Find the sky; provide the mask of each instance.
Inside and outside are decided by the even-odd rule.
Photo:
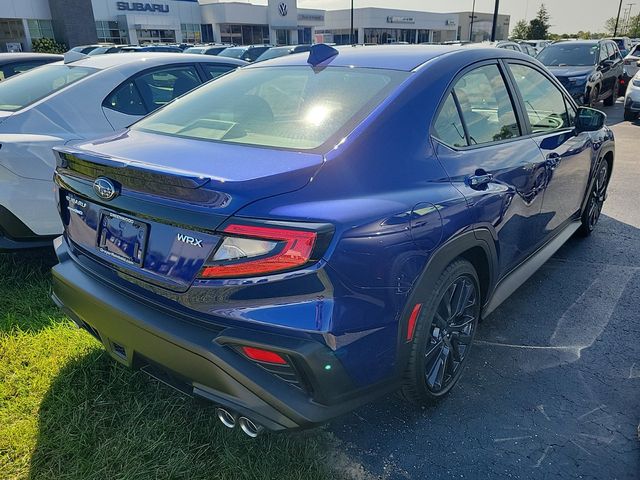
[[[610,17],[616,16],[619,2],[615,0],[544,0],[551,17],[551,33],[575,33],[579,31],[605,32],[604,23]],[[474,0],[354,0],[354,7],[381,7],[439,12],[470,11]],[[543,0],[500,0],[500,13],[511,15],[511,29],[519,19],[529,20],[534,17]],[[329,9],[337,9],[350,8],[350,0],[298,0],[298,7]],[[494,6],[494,0],[476,0],[476,10],[483,12],[493,12]],[[632,15],[640,14],[640,0],[623,0],[623,12],[628,3],[636,3],[632,8]],[[260,1],[252,0],[252,3],[261,3]]]

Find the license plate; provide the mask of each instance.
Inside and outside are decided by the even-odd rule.
[[[98,235],[98,248],[103,253],[131,264],[141,266],[143,261],[146,244],[148,229],[148,225],[142,222],[111,212],[102,212],[99,232]]]

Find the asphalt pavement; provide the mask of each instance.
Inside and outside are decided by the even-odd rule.
[[[640,421],[640,179],[640,123],[623,122],[621,101],[613,107],[604,108],[616,137],[616,159],[608,196],[598,228],[589,239],[573,238],[520,289],[480,325],[467,369],[449,397],[433,408],[415,409],[392,395],[334,421],[328,428],[341,442],[341,448],[351,461],[350,472],[357,478],[449,479],[453,478],[484,479],[640,479],[640,441],[637,434]]]

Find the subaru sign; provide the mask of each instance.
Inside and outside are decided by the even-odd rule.
[[[169,13],[169,4],[156,4],[136,2],[117,1],[117,9],[121,11],[132,11],[143,12],[147,11],[150,12]]]

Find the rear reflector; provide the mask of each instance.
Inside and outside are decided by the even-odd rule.
[[[413,309],[409,318],[407,330],[407,335],[406,339],[408,342],[412,340],[414,334],[416,323],[420,313],[423,304],[416,304]]]
[[[277,353],[270,351],[262,349],[251,347],[246,346],[242,346],[241,349],[244,354],[249,358],[256,361],[261,362],[275,364],[287,364],[286,360],[282,356]]]
[[[313,231],[263,226],[231,224],[222,231],[228,235],[217,250],[210,264],[204,267],[201,274],[201,278],[234,278],[261,275],[298,268],[304,266],[310,261],[317,237],[317,233]]]

